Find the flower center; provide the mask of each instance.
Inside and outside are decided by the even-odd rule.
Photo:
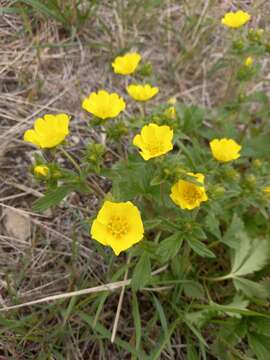
[[[126,219],[120,216],[112,216],[108,224],[107,225],[107,231],[114,237],[118,239],[126,235],[129,230],[129,228],[128,223]]]
[[[199,190],[194,185],[190,184],[188,184],[184,189],[183,193],[182,195],[185,201],[191,204],[195,203],[195,202],[201,198],[201,194]]]
[[[156,141],[152,141],[147,144],[147,149],[151,155],[155,155],[162,152],[163,150],[163,143],[161,141],[155,140]]]

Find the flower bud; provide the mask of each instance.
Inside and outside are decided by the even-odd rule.
[[[238,39],[239,40],[235,40],[233,43],[233,49],[236,50],[243,50],[244,46],[244,43],[242,39]]]
[[[144,64],[140,67],[138,71],[141,76],[146,77],[151,76],[153,71],[152,70],[152,64],[150,63],[146,63]]]
[[[171,174],[171,170],[167,168],[164,168],[163,171],[166,176],[172,175]]]
[[[255,68],[251,65],[247,65],[244,63],[245,64],[241,66],[237,73],[237,79],[240,81],[247,81],[251,79],[255,72]]]
[[[241,103],[243,103],[246,99],[246,94],[244,92],[240,92],[238,97],[238,101]]]
[[[265,44],[265,49],[267,53],[270,53],[270,44]]]
[[[168,99],[167,103],[171,105],[175,105],[177,101],[178,100],[174,97],[172,97]]]
[[[174,106],[172,106],[168,108],[164,111],[164,116],[168,118],[169,119],[175,119],[176,117],[176,111]]]
[[[216,195],[220,196],[224,194],[225,192],[225,188],[222,186],[216,186],[214,189],[214,195]]]
[[[262,165],[262,161],[259,159],[254,159],[253,162],[254,167],[259,168],[261,168]]]
[[[116,124],[107,128],[107,133],[108,137],[116,141],[117,141],[122,137],[128,134],[128,129],[124,123],[119,122],[119,123]]]
[[[249,67],[253,65],[254,61],[254,59],[250,56],[246,58],[245,63],[244,61],[245,66]]]
[[[261,43],[261,41],[264,31],[264,29],[257,29],[251,28],[248,32],[248,39],[250,42],[257,43]]]
[[[232,180],[238,181],[240,179],[240,175],[239,174],[235,169],[231,168],[227,168],[225,171],[225,173],[226,177]]]
[[[252,174],[250,174],[246,176],[246,181],[248,185],[252,187],[252,188],[256,186],[257,181],[256,177]]]
[[[45,165],[36,165],[33,170],[35,175],[39,177],[47,177],[49,173],[49,168]]]
[[[58,169],[53,169],[51,174],[51,178],[56,180],[57,179],[61,178],[62,174],[60,170]]]

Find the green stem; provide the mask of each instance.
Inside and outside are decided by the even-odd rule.
[[[164,194],[163,183],[161,183],[160,186],[160,195],[162,204],[165,208],[165,201]]]
[[[141,117],[145,118],[145,103],[140,103],[138,104]]]
[[[94,179],[90,177],[90,187],[93,191],[94,189],[95,194],[99,197],[99,195],[102,199],[103,198],[107,195],[106,194]]]
[[[80,175],[81,173],[81,169],[79,165],[73,157],[62,147],[60,147],[60,150],[65,157],[72,163],[74,167],[79,173]]]
[[[90,186],[91,190],[93,190],[97,197],[99,197],[104,198],[106,194],[104,192],[100,187],[94,180],[95,179],[90,179]],[[80,166],[76,161],[65,149],[61,147],[60,150],[65,157],[73,164],[74,168],[78,171],[79,175],[81,175],[81,170]]]
[[[221,281],[222,281],[233,278],[233,277],[231,273],[220,277],[203,277],[203,279],[210,281],[216,282]]]

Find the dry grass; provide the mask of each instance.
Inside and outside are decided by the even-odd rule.
[[[218,22],[221,14],[231,6],[241,7],[256,14],[253,26],[264,26],[266,19],[270,17],[270,6],[268,1],[213,1],[209,0],[177,1],[102,1],[96,13],[79,32],[72,36],[60,25],[54,21],[37,15],[22,16],[11,12],[0,16],[0,215],[0,304],[4,307],[53,295],[106,284],[124,277],[120,274],[112,281],[112,276],[120,259],[109,265],[94,250],[89,238],[87,220],[96,210],[99,200],[93,194],[85,200],[74,194],[69,199],[69,205],[65,202],[58,208],[42,216],[31,211],[31,203],[41,195],[43,189],[36,184],[29,173],[29,167],[36,151],[22,141],[23,132],[30,127],[34,119],[46,113],[65,112],[72,116],[71,152],[78,157],[89,137],[99,140],[99,135],[87,129],[88,116],[81,110],[81,101],[84,95],[101,87],[109,89],[119,88],[118,78],[111,73],[110,64],[115,55],[125,49],[139,49],[145,59],[152,62],[154,70],[153,80],[163,89],[156,101],[165,101],[172,95],[185,102],[196,102],[211,107],[217,103],[224,92],[224,81],[222,77],[215,77],[210,81],[205,77],[224,53],[223,29],[213,33],[213,23],[207,19],[214,16]],[[77,317],[73,309],[81,310],[98,299],[95,294],[89,297],[73,300],[65,304],[42,306],[2,315],[0,323],[8,328],[0,334],[0,357],[8,359],[61,359],[57,352],[65,359],[120,359],[119,347],[105,349],[97,333],[87,339],[89,327],[82,318]],[[31,223],[31,236],[25,238],[17,231],[17,237],[5,227],[6,208],[22,215],[21,228]],[[133,335],[129,305],[130,295],[126,296],[118,325],[120,338],[128,339]],[[110,330],[117,307],[118,294],[109,297],[101,320]],[[181,339],[176,336],[174,346],[177,359],[184,359],[179,345]],[[270,93],[269,76],[268,81],[256,85],[256,89],[262,88]],[[1,0],[0,7],[9,7],[11,2]],[[266,73],[269,68],[269,59],[262,64]],[[43,335],[37,329],[41,326],[48,326]],[[142,319],[147,323],[147,304]],[[15,321],[24,316],[23,322],[19,327]],[[104,182],[100,184],[106,192],[108,184]],[[170,353],[164,353],[162,358],[170,359]],[[73,320],[72,324],[67,321],[71,315]],[[65,327],[68,335],[62,335]],[[37,355],[43,351],[44,357]],[[19,222],[14,221],[15,228]],[[50,331],[55,335],[53,340]]]

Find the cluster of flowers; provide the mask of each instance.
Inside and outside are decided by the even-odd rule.
[[[91,237],[104,245],[112,247],[116,255],[143,239],[144,228],[139,209],[131,202],[117,202],[105,201],[91,227]],[[69,133],[69,116],[65,114],[53,115],[49,114],[36,120],[33,129],[25,131],[24,140],[33,144],[40,148],[53,148],[62,143]],[[140,133],[133,138],[133,145],[137,147],[142,158],[146,161],[166,154],[173,149],[173,129],[166,125],[160,126],[154,123],[149,123],[142,128]],[[191,181],[180,179],[171,187],[170,199],[182,209],[190,210],[199,207],[201,203],[207,201],[208,197],[204,185],[204,174],[188,172],[187,175]],[[105,120],[117,117],[127,107],[124,99],[116,93],[110,93],[105,90],[91,93],[82,103],[83,109],[100,119]],[[209,145],[214,159],[220,162],[229,162],[239,158],[241,147],[234,139],[221,138],[212,140]],[[118,56],[112,64],[115,74],[129,75],[135,72],[141,60],[141,55],[137,53],[128,53],[123,56]],[[154,97],[159,91],[158,87],[153,87],[149,84],[131,84],[126,87],[127,92],[135,101],[144,102]],[[249,21],[250,17],[247,13],[239,11],[235,13],[227,13],[222,20],[223,24],[236,29]],[[34,168],[35,173],[41,176],[48,176],[49,169],[44,165],[39,165]],[[173,105],[169,110],[175,116],[175,109]],[[247,65],[251,64],[249,60]]]

